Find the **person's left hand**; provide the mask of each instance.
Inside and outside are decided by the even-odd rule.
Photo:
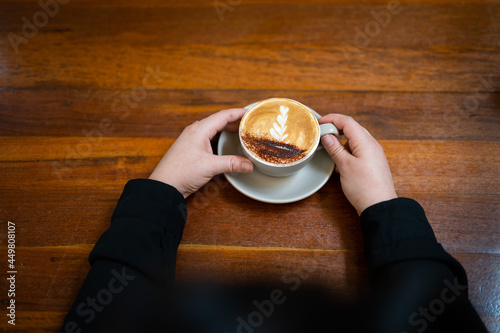
[[[170,185],[174,187],[186,198],[204,185],[213,177],[218,174],[228,172],[238,172],[249,173],[253,171],[253,164],[245,157],[233,155],[221,156],[214,155],[211,146],[210,141],[220,130],[227,129],[237,130],[238,122],[247,110],[243,109],[228,109],[216,113],[185,128],[181,134],[164,156],[150,176],[149,179],[160,181]]]

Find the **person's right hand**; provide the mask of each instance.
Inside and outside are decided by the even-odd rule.
[[[354,206],[359,216],[367,208],[377,203],[392,199],[397,198],[390,169],[383,149],[370,133],[351,117],[338,114],[330,114],[319,119],[319,124],[328,123],[332,123],[347,137],[350,152],[346,149],[336,137],[332,135],[327,135],[322,138],[323,145],[335,163],[340,174],[340,179],[343,192],[349,201]]]

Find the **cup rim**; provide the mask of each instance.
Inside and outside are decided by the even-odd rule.
[[[318,120],[315,115],[310,108],[303,104],[295,100],[289,98],[275,97],[265,99],[258,102],[248,109],[243,116],[241,120],[250,112],[255,108],[261,104],[268,101],[273,100],[287,100],[298,104],[305,108],[314,119],[318,128],[318,135],[312,149],[307,155],[300,159],[289,163],[281,164],[273,163],[265,161],[256,156],[247,148],[242,139],[241,134],[241,126],[242,122],[240,122],[238,133],[239,140],[241,145],[246,153],[254,159],[260,163],[265,165],[279,168],[295,166],[304,162],[314,155],[316,151],[320,141],[320,137],[319,124]]]

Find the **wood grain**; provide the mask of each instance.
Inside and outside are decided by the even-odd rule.
[[[327,184],[317,195],[296,204],[275,208],[292,220],[283,222],[276,221],[275,213],[267,211],[267,205],[257,205],[228,186],[226,194],[234,200],[215,197],[211,199],[212,204],[206,203],[200,199],[199,204],[210,206],[196,209],[196,201],[188,202],[188,222],[186,226],[183,239],[188,243],[257,246],[272,246],[319,247],[327,249],[342,249],[361,250],[361,235],[356,214],[342,195],[333,193],[331,189],[339,186]],[[0,212],[5,219],[16,221],[22,236],[19,240],[21,246],[34,246],[64,244],[93,244],[108,227],[113,210],[122,190],[104,191],[46,191],[21,192],[5,191],[5,196],[11,199],[1,205]],[[462,196],[412,195],[424,208],[438,239],[447,250],[457,252],[499,252],[498,241],[498,210],[500,198],[496,196]],[[40,197],[46,197],[42,204],[38,201]],[[234,214],[234,210],[242,210],[241,214]],[[218,206],[212,203],[223,200]],[[24,206],[18,203],[25,202]]]
[[[180,244],[176,278],[179,283],[197,281],[203,276],[205,281],[248,284],[265,279],[279,287],[285,288],[287,284],[283,277],[295,276],[300,273],[303,277],[302,284],[318,284],[329,290],[340,291],[341,295],[353,295],[368,290],[364,260],[361,252],[308,249],[219,246],[188,244]],[[20,292],[16,299],[23,328],[46,329],[57,329],[72,303],[89,268],[87,258],[91,248],[90,244],[65,247],[40,247],[18,248],[19,264],[24,274],[18,274],[17,288]],[[492,317],[497,315],[496,309],[500,296],[496,283],[500,266],[500,257],[496,254],[453,254],[464,266],[469,273],[470,285],[470,298],[482,317]],[[0,287],[5,289],[7,283],[2,279]],[[0,328],[5,328],[5,322],[1,322]]]
[[[323,115],[334,112],[351,115],[373,134],[378,140],[442,140],[465,141],[500,141],[500,133],[497,129],[500,124],[499,97],[498,93],[482,92],[454,93],[342,92],[271,90],[149,90],[143,98],[132,99],[132,90],[66,89],[13,89],[0,92],[0,136],[22,136],[83,137],[87,136],[176,138],[186,126],[219,110],[235,107],[243,107],[257,101],[272,97],[288,97],[304,103]],[[132,102],[127,102],[127,95]]]
[[[130,173],[131,177],[147,176],[174,140],[166,139],[134,138],[57,138],[31,137],[27,138],[3,137],[4,154],[1,159],[6,162],[0,165],[2,174],[12,176],[3,185],[4,189],[16,189],[24,186],[36,179],[38,186],[53,184],[54,179],[60,180],[58,187],[76,186],[94,188],[114,184],[114,188],[120,188],[126,179],[118,177],[124,173]],[[495,142],[454,142],[379,140],[385,151],[393,172],[398,192],[404,193],[476,194],[481,195],[498,194],[498,172],[500,168],[500,146]],[[24,170],[19,166],[25,166],[33,169],[30,180],[17,175]],[[97,180],[90,167],[96,165],[102,166],[101,171],[104,177]],[[76,171],[82,176],[78,178],[66,177]],[[33,148],[20,149],[24,141]],[[410,177],[415,180],[409,183],[404,177]],[[452,181],[445,181],[442,177],[451,177]]]
[[[386,28],[378,27],[367,40],[358,41],[356,28],[363,30],[369,22],[376,22],[370,10],[386,10],[386,4],[276,4],[272,3],[250,4],[243,2],[221,18],[209,1],[199,6],[166,5],[154,7],[136,6],[139,1],[125,1],[112,8],[76,0],[62,7],[58,15],[25,44],[19,45],[17,54],[6,38],[0,46],[0,52],[5,55],[2,72],[9,74],[0,76],[0,87],[58,87],[141,88],[149,67],[165,73],[147,86],[164,89],[266,89],[366,91],[476,91],[481,77],[487,77],[500,69],[499,46],[495,34],[500,26],[500,11],[495,5],[462,4],[427,6],[407,4],[399,14],[394,14]],[[10,32],[21,34],[24,16],[30,16],[40,10],[35,3],[21,3],[14,6],[4,2],[1,9],[2,37]]]
[[[16,220],[23,235],[20,241],[34,246],[82,243],[93,243],[107,227],[114,207],[124,185],[129,179],[147,177],[173,140],[166,139],[142,138],[103,138],[99,144],[93,145],[87,156],[68,156],[68,151],[82,143],[83,138],[11,138],[3,137],[4,154],[0,163],[0,174],[3,179],[2,188],[5,198],[0,204],[0,211],[7,219]],[[440,240],[447,249],[460,252],[498,252],[498,212],[500,200],[498,179],[500,147],[494,142],[444,142],[398,141],[381,141],[387,155],[399,195],[417,199],[424,207]],[[188,221],[184,237],[185,241],[204,244],[310,247],[321,241],[325,249],[359,249],[361,245],[360,229],[355,223],[344,223],[357,219],[355,212],[342,194],[337,174],[333,175],[330,181],[315,195],[298,203],[275,206],[256,202],[240,194],[220,175],[188,200]],[[48,198],[42,203],[38,202],[39,197]],[[470,223],[478,225],[470,231]],[[30,176],[24,177],[27,169]],[[279,214],[285,219],[276,219]],[[20,143],[25,149],[18,149]],[[36,225],[32,222],[36,215]]]
[[[374,13],[387,13],[388,0],[250,0],[231,2],[232,9],[220,14],[211,0],[174,1],[154,0],[71,0],[15,50],[10,41],[13,33],[23,37],[23,17],[30,21],[41,9],[36,0],[0,1],[0,253],[5,253],[7,220],[16,222],[18,270],[17,324],[14,328],[0,320],[0,331],[53,332],[59,328],[88,271],[87,257],[95,242],[109,226],[111,215],[126,181],[147,176],[186,126],[219,110],[243,106],[272,96],[294,98],[324,115],[334,112],[352,116],[373,134],[385,149],[399,196],[414,198],[422,205],[440,243],[460,261],[468,272],[471,299],[491,333],[500,331],[500,256],[500,179],[500,75],[500,5],[499,1],[401,0],[401,13],[393,14],[385,27],[376,23]],[[249,283],[261,278],[282,285],[284,272],[314,267],[307,280],[350,296],[367,289],[359,218],[342,193],[338,175],[334,174],[322,189],[303,201],[282,205],[264,204],[243,196],[219,175],[188,200],[188,218],[179,252],[177,282],[193,281],[201,275],[221,283]],[[357,32],[372,29],[364,41]],[[0,290],[6,290],[6,279],[0,279]],[[4,306],[8,300],[5,295],[0,298]]]

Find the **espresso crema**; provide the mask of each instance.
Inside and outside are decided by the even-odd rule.
[[[243,143],[247,149],[254,157],[267,162],[277,164],[288,164],[299,160],[309,155],[315,147],[317,140],[319,140],[319,126],[315,117],[304,105],[289,99],[281,98],[273,98],[260,102],[249,110],[243,117],[240,123],[240,133]]]

